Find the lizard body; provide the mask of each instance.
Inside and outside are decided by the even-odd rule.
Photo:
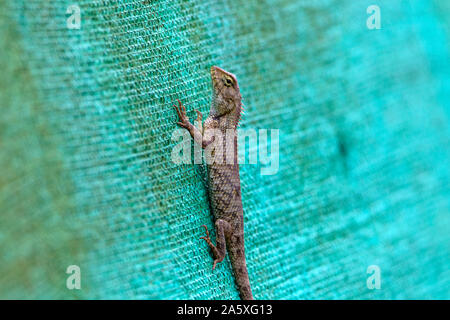
[[[206,236],[202,237],[211,249],[214,257],[213,271],[216,265],[224,259],[227,251],[229,255],[237,285],[242,299],[247,300],[253,300],[246,263],[244,245],[244,233],[243,212],[239,172],[239,165],[237,159],[237,126],[241,116],[242,108],[242,99],[236,77],[232,74],[214,65],[211,69],[211,76],[213,88],[213,97],[209,116],[202,126],[202,114],[196,109],[198,128],[190,123],[187,117],[185,108],[178,99],[179,105],[175,107],[180,119],[178,125],[188,130],[195,142],[205,148],[215,141],[215,146],[222,145],[222,151],[211,163],[207,163],[209,194],[212,210],[215,218],[216,238],[216,245],[212,244],[207,227],[203,226],[206,231]],[[219,134],[208,134],[208,131],[215,132]],[[226,138],[231,134],[231,139]]]

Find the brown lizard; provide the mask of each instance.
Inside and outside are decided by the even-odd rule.
[[[242,99],[236,76],[218,67],[212,66],[211,73],[213,92],[213,97],[209,116],[202,126],[202,114],[196,109],[197,115],[198,128],[191,123],[186,115],[186,109],[178,99],[178,106],[174,105],[180,119],[178,125],[188,130],[195,142],[205,148],[214,141],[215,148],[211,154],[214,159],[207,164],[209,194],[212,210],[215,218],[216,236],[216,246],[211,241],[207,227],[203,226],[206,231],[206,236],[202,237],[211,249],[214,257],[213,271],[218,262],[223,261],[227,250],[229,255],[238,288],[242,299],[247,300],[253,300],[246,263],[244,247],[244,235],[243,212],[239,172],[239,167],[237,159],[237,127],[242,113]],[[208,135],[208,131],[214,133]]]

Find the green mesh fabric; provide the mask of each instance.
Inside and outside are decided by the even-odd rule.
[[[169,157],[176,142],[171,140],[177,117],[171,105],[180,97],[193,120],[196,107],[207,116],[211,95],[209,67],[216,64],[238,75],[245,106],[241,128],[280,129],[280,164],[278,174],[262,177],[259,165],[241,165],[247,263],[255,298],[261,299],[353,299],[450,298],[450,184],[449,156],[450,152],[450,6],[448,0],[376,1],[381,10],[381,30],[368,30],[366,8],[375,1],[333,0],[311,1],[284,0],[94,1],[0,0],[0,298],[238,299],[228,258],[212,272],[212,259],[205,243],[198,238],[203,235],[202,223],[214,229],[204,182],[204,170],[198,165],[175,165]],[[81,7],[81,30],[66,28],[66,8],[73,3]],[[82,290],[66,289],[67,266],[79,265],[82,277]],[[366,285],[368,265],[379,265],[381,272],[381,290],[369,290]]]

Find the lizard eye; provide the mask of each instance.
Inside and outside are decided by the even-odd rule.
[[[225,77],[223,81],[224,81],[225,86],[230,87],[233,85],[233,82],[231,78],[229,77]]]

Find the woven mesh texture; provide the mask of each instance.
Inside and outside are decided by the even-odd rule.
[[[198,238],[203,235],[202,223],[214,229],[204,182],[204,170],[198,165],[176,165],[170,160],[176,119],[172,104],[180,97],[193,120],[196,108],[208,115],[211,92],[209,67],[216,64],[238,75],[245,106],[241,128],[280,129],[280,163],[277,175],[261,176],[260,165],[241,165],[247,263],[254,294],[257,299],[351,299],[450,298],[450,179],[449,163],[450,147],[450,6],[448,0],[376,1],[381,9],[382,30],[368,30],[366,8],[375,1],[333,0],[308,1],[286,0],[260,0],[124,1],[76,0],[81,9],[81,30],[66,28],[66,9],[76,1],[10,0],[0,1],[0,235],[0,298],[238,299],[228,258],[212,272],[212,259],[205,243]],[[66,289],[66,267],[75,264],[81,266],[82,290]],[[381,270],[381,290],[369,290],[366,285],[368,265],[378,265]]]

